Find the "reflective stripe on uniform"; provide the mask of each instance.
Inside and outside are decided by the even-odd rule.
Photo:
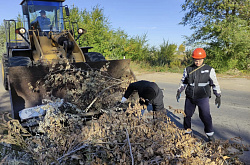
[[[208,85],[210,83],[208,82],[206,83],[198,83],[198,86],[202,86],[203,87]]]
[[[209,85],[209,82],[205,83],[198,83],[199,88],[200,87],[203,87]],[[193,84],[188,84],[191,86],[195,86],[195,83],[191,83]]]

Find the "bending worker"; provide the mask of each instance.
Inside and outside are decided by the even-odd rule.
[[[215,140],[213,136],[214,132],[212,122],[212,118],[210,113],[209,98],[211,98],[211,86],[214,94],[216,96],[215,103],[219,109],[221,102],[221,92],[219,84],[217,80],[215,70],[210,66],[203,63],[206,56],[206,51],[202,48],[198,48],[194,50],[192,55],[194,63],[190,66],[184,69],[184,71],[179,88],[178,87],[176,98],[178,102],[182,91],[185,89],[186,98],[185,103],[184,111],[186,115],[184,118],[184,128],[186,133],[192,133],[191,126],[191,118],[195,111],[196,106],[198,106],[199,116],[204,125],[204,130],[207,136],[209,141],[213,141]]]
[[[129,98],[133,91],[137,91],[140,98],[140,99],[139,103],[142,105],[147,105],[152,104],[153,110],[154,111],[162,110],[164,109],[163,96],[164,98],[162,90],[160,89],[156,83],[143,80],[142,80],[130,84],[125,93],[121,101],[123,104]]]

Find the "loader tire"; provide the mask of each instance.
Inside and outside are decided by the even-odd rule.
[[[94,62],[103,61],[107,61],[104,56],[100,53],[96,52],[87,52],[89,53],[84,53],[84,55],[87,63],[88,62]]]
[[[9,60],[9,67],[18,66],[27,66],[31,64],[32,63],[30,58],[28,57],[18,56],[14,56],[16,57],[11,57]]]

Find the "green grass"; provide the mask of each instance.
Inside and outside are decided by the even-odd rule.
[[[130,66],[130,67],[134,72],[145,73],[162,72],[180,73],[182,74],[184,69],[187,66],[176,66],[168,67],[167,65],[163,66],[150,66],[148,63],[135,61],[131,61]],[[220,77],[225,77],[242,78],[246,78],[250,80],[250,70],[246,70],[242,71],[238,70],[228,70],[230,71],[221,72],[216,74]]]
[[[179,66],[168,67],[168,65],[160,66],[152,66],[149,64],[144,62],[140,62],[132,61],[131,60],[130,67],[133,71],[143,73],[148,72],[146,73],[155,72],[167,72],[178,73],[182,73],[184,68],[184,66],[178,67]]]

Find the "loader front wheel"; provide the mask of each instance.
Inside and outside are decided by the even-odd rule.
[[[104,56],[100,53],[96,52],[87,52],[89,53],[84,53],[84,55],[87,63],[88,62],[94,62],[103,61],[107,61]]]

